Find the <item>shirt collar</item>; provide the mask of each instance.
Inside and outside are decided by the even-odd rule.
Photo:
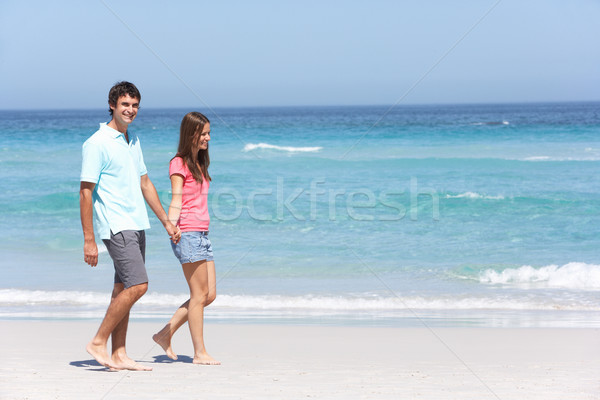
[[[107,123],[100,123],[100,130],[101,130],[107,133],[113,138],[117,138],[122,135],[124,139],[124,134],[108,126]],[[128,131],[128,135],[131,139],[131,135]]]

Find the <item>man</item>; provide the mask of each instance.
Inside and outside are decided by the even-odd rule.
[[[83,144],[83,156],[80,192],[80,209],[84,240],[84,261],[93,267],[97,266],[98,254],[92,219],[95,211],[95,221],[98,237],[102,239],[114,263],[115,279],[111,302],[96,335],[86,346],[86,350],[101,364],[111,369],[148,370],[152,369],[138,364],[127,356],[125,348],[130,308],[147,291],[148,279],[145,267],[145,230],[150,227],[144,199],[162,223],[173,241],[178,242],[181,232],[168,219],[154,186],[148,177],[138,137],[127,129],[137,115],[141,96],[134,84],[127,82],[119,82],[110,89],[108,101],[112,118],[109,123],[100,124],[100,129]],[[112,335],[112,354],[108,356],[107,347],[108,337]]]

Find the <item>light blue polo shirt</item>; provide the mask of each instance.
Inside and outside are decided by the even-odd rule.
[[[128,132],[129,144],[122,133],[109,127],[106,123],[101,123],[99,130],[84,142],[82,152],[83,158],[81,176],[79,180],[96,184],[92,194],[93,204],[95,212],[94,220],[97,234],[101,239],[110,239],[110,230],[115,234],[124,230],[144,230],[150,228],[147,211],[140,185],[142,175],[147,174],[139,139],[135,134]]]

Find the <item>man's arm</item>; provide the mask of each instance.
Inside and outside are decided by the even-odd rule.
[[[80,215],[84,238],[84,261],[93,267],[97,266],[98,260],[98,251],[95,239],[93,224],[93,208],[92,193],[96,184],[89,182],[81,181],[80,186]]]
[[[141,176],[141,190],[146,201],[152,210],[163,225],[174,243],[178,242],[181,234],[179,230],[168,218],[163,208],[156,190],[153,184],[147,174]]]

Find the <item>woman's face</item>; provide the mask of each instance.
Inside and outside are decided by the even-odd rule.
[[[197,150],[206,150],[208,147],[208,143],[210,140],[210,124],[206,123],[203,128],[201,132],[197,132],[195,138],[195,143]]]

